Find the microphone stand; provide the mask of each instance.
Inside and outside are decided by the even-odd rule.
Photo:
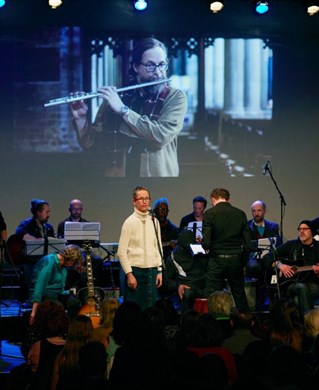
[[[158,230],[155,221],[156,216],[154,212],[151,210],[147,211],[151,214],[153,224],[157,241],[157,244],[160,255],[161,256],[163,280],[165,280],[165,282],[167,282],[166,267],[165,260],[164,262],[164,257],[161,244],[158,237]]]
[[[286,203],[283,195],[279,189],[279,188],[272,174],[272,172],[268,165],[265,168],[266,173],[268,171],[271,178],[279,194],[281,204],[280,213],[280,232],[281,238],[283,241],[283,220],[285,212],[285,206],[287,205]]]
[[[276,284],[278,296],[279,300],[281,300],[281,294],[280,289],[279,278],[278,269],[276,265],[274,266],[275,270]],[[272,250],[273,262],[275,263],[277,261],[276,258],[276,248],[274,243],[272,239],[270,237],[269,239]]]

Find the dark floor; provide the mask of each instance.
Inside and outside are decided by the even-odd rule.
[[[21,306],[21,304],[18,300],[2,299],[0,306],[0,388],[3,389],[8,379],[8,375],[13,368],[25,362],[25,360],[20,351],[21,339],[23,331],[25,311]]]

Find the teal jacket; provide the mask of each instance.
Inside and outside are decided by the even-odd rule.
[[[36,302],[40,302],[46,299],[57,299],[59,294],[63,293],[65,287],[67,275],[67,270],[65,267],[61,267],[57,254],[51,254],[44,256],[36,263],[32,279],[32,287],[30,291],[30,297],[31,303]]]

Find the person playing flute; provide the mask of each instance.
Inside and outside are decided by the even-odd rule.
[[[128,90],[120,95],[114,86],[104,86],[99,88],[98,92],[103,101],[99,108],[93,124],[89,123],[87,116],[88,107],[84,100],[69,103],[74,120],[74,127],[77,132],[80,145],[85,149],[89,149],[96,145],[103,147],[107,158],[106,176],[126,177],[175,177],[179,176],[179,168],[177,150],[177,139],[183,128],[184,119],[187,111],[187,97],[183,91],[170,87],[167,81],[150,86]],[[131,84],[139,84],[167,79],[168,59],[166,45],[154,38],[145,38],[138,41],[133,50],[129,73]]]

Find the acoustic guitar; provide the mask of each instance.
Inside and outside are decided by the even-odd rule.
[[[17,234],[13,234],[7,239],[6,244],[4,250],[4,257],[7,262],[16,266],[19,266],[25,264],[31,263],[31,259],[27,256],[25,254],[25,241],[20,238]]]
[[[270,273],[270,276],[266,271],[266,276],[265,280],[266,284],[270,287],[276,287],[277,285],[282,286],[298,282],[305,281],[308,275],[308,272],[314,270],[314,265],[304,265],[306,261],[302,260],[293,261],[285,260],[280,260],[282,263],[293,267],[294,275],[291,277],[285,277],[280,270],[277,270],[278,278],[278,284],[277,281],[277,276],[275,270]],[[307,273],[303,273],[307,271]]]
[[[91,318],[92,322],[94,328],[100,326],[100,319],[101,315],[100,310],[100,305],[104,297],[105,293],[103,289],[99,287],[94,287],[94,281],[92,268],[91,253],[92,249],[90,244],[85,246],[86,259],[87,281],[87,287],[81,288],[78,292],[78,296],[82,303],[83,304],[78,314],[85,315]]]

